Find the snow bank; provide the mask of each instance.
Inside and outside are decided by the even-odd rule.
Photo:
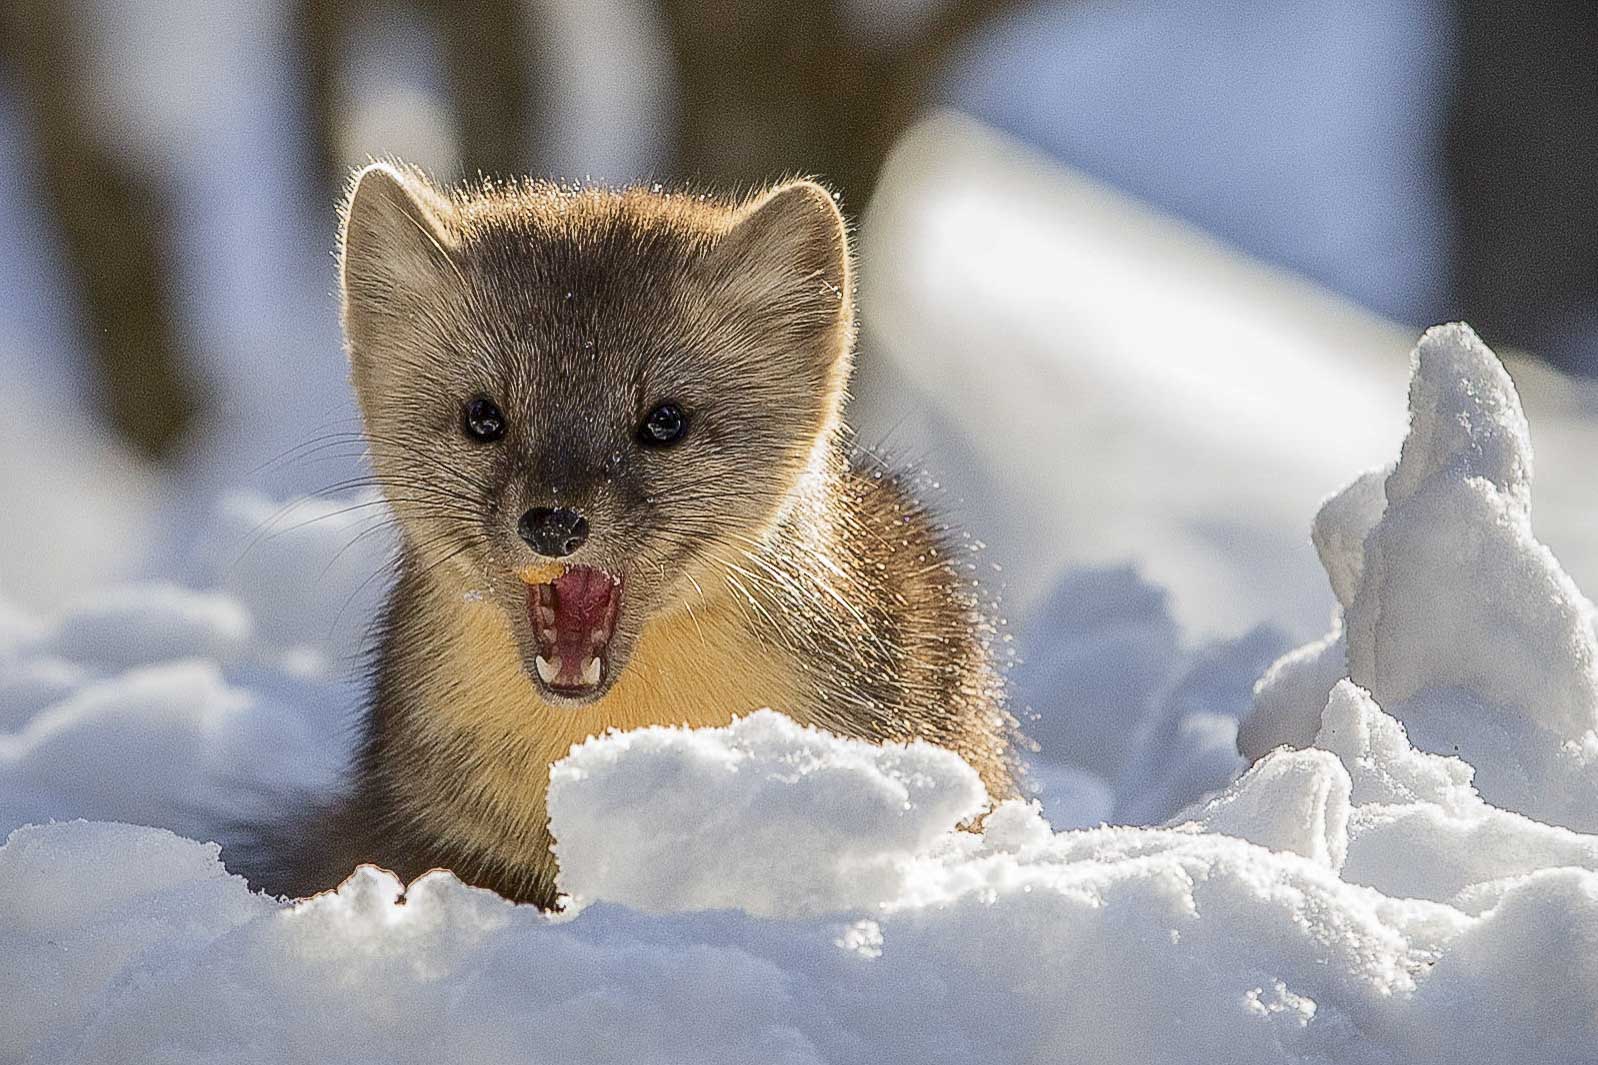
[[[1395,872],[1390,895],[1337,875],[1370,855],[1363,818],[1422,810],[1462,823],[1445,803],[1473,801],[1445,760],[1409,750],[1394,722],[1345,681],[1326,713],[1345,750],[1274,753],[1182,826],[1052,833],[1034,808],[1011,802],[990,815],[981,836],[952,829],[975,782],[947,755],[915,746],[886,752],[815,734],[769,712],[714,731],[659,730],[590,742],[564,764],[551,793],[567,888],[588,905],[554,919],[432,873],[406,888],[379,870],[361,869],[336,892],[291,905],[253,895],[218,864],[215,848],[151,829],[77,822],[18,830],[0,851],[0,1052],[17,1061],[557,1060],[564,1062],[983,1062],[996,1061],[1459,1062],[1587,1060],[1598,1014],[1598,874],[1583,870],[1574,832],[1500,862],[1454,904],[1400,895],[1432,874]],[[772,830],[797,808],[818,819],[794,838]],[[1538,827],[1519,818],[1504,839],[1532,838]],[[662,859],[684,878],[657,876]],[[888,842],[869,856],[873,829]]]
[[[1044,775],[1073,787],[1070,812],[1165,804],[1237,772],[1239,737],[1253,767],[1159,826],[1056,830],[1035,804],[1003,803],[974,832],[960,829],[986,802],[974,773],[950,753],[917,744],[879,748],[803,728],[768,710],[710,730],[652,729],[589,740],[554,769],[549,801],[567,910],[547,916],[432,872],[408,886],[366,867],[336,890],[295,904],[253,894],[219,862],[217,847],[149,827],[76,821],[18,828],[0,849],[0,1061],[452,1061],[893,1063],[1026,1061],[1296,1063],[1582,1062],[1598,1058],[1598,839],[1579,816],[1590,730],[1592,611],[1530,534],[1530,444],[1514,391],[1490,353],[1462,327],[1431,331],[1417,349],[1411,434],[1391,472],[1362,479],[1322,510],[1314,536],[1346,618],[1341,630],[1273,665],[1240,733],[1243,664],[1262,669],[1280,638],[1267,634],[1186,650],[1159,594],[1126,570],[1083,574],[1046,616],[1062,635],[1056,662],[1034,641],[1036,691],[1053,682],[1080,693],[1088,719],[1038,728],[1054,744],[1103,735],[1103,750],[1051,755]],[[10,820],[85,814],[183,823],[169,784],[233,764],[284,774],[317,742],[337,670],[301,645],[266,573],[196,564],[206,589],[156,585],[101,597],[51,620],[0,610],[0,678],[7,696],[0,799]],[[322,566],[347,536],[312,525],[286,535],[285,565]],[[323,589],[292,608],[320,616],[349,589]],[[1121,697],[1130,735],[1112,743],[1111,712]]]
[[[1410,394],[1411,426],[1396,467],[1364,476],[1325,505],[1317,518],[1315,539],[1341,607],[1332,634],[1279,660],[1261,681],[1254,711],[1238,737],[1242,751],[1255,759],[1280,742],[1304,746],[1313,740],[1326,690],[1341,677],[1350,677],[1407,727],[1422,749],[1458,755],[1475,768],[1477,785],[1491,802],[1585,832],[1598,829],[1598,656],[1593,608],[1531,529],[1532,455],[1528,426],[1513,384],[1495,357],[1465,325],[1428,330],[1418,347]]]

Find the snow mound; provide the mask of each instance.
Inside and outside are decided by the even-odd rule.
[[[1052,590],[1022,627],[1020,663],[1011,676],[1011,696],[1035,749],[1028,758],[1029,774],[1039,787],[1049,821],[1057,827],[1086,827],[1105,821],[1127,824],[1156,823],[1231,781],[1246,764],[1237,751],[1237,722],[1248,713],[1254,680],[1290,643],[1274,626],[1259,626],[1236,638],[1188,647],[1170,611],[1167,593],[1143,579],[1132,566],[1072,570]]]
[[[257,495],[237,493],[224,498],[195,538],[194,552],[172,562],[193,584],[158,579],[101,588],[42,617],[0,601],[0,832],[31,822],[80,817],[153,823],[204,837],[256,809],[263,798],[327,787],[345,757],[349,716],[360,703],[355,652],[381,590],[389,544],[369,531],[372,495],[357,494],[280,506]]]
[[[1551,823],[1592,832],[1598,826],[1598,647],[1593,608],[1531,529],[1532,451],[1528,426],[1513,384],[1500,363],[1467,326],[1456,324],[1429,329],[1416,348],[1410,393],[1411,423],[1397,466],[1362,477],[1321,507],[1313,536],[1341,608],[1333,633],[1278,660],[1259,683],[1253,712],[1238,734],[1240,750],[1255,760],[1277,744],[1305,746],[1314,740],[1327,690],[1345,676],[1367,690],[1400,721],[1423,749],[1459,755],[1475,769],[1477,784],[1489,801]]]
[[[548,799],[563,887],[577,899],[602,898],[648,911],[737,907],[754,914],[802,914],[868,908],[903,891],[906,860],[984,809],[989,801],[973,769],[955,754],[926,744],[867,746],[812,729],[798,730],[787,717],[764,709],[723,729],[646,728],[579,745],[552,773]]]
[[[0,1057],[21,1062],[392,1060],[619,1062],[974,1062],[1035,1060],[1413,1063],[1586,1060],[1598,1029],[1598,874],[1590,871],[1595,840],[1489,808],[1470,792],[1462,763],[1415,751],[1369,697],[1345,680],[1325,710],[1327,750],[1274,752],[1180,826],[1052,832],[1032,805],[1001,804],[978,835],[952,827],[977,797],[974,775],[943,753],[915,746],[885,750],[824,736],[767,712],[720,729],[614,734],[583,745],[559,768],[553,803],[566,889],[584,902],[553,918],[431,872],[406,888],[384,871],[361,868],[339,890],[293,904],[254,895],[219,864],[216,848],[153,829],[80,822],[18,829],[0,851]],[[1402,845],[1435,835],[1438,824],[1453,831],[1440,842],[1470,883],[1450,903],[1424,897],[1438,876],[1424,861],[1400,862]],[[1347,869],[1384,855],[1388,892],[1350,882]],[[868,853],[873,831],[886,834],[879,854]],[[663,860],[684,883],[658,875]]]

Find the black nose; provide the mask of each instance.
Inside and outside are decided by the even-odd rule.
[[[570,508],[535,507],[528,510],[519,520],[518,531],[521,538],[539,554],[550,557],[564,557],[578,550],[586,540],[588,533],[588,523],[582,515]]]

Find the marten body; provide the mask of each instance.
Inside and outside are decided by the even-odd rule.
[[[792,182],[740,206],[675,195],[519,186],[444,195],[410,172],[378,164],[360,174],[346,212],[342,265],[345,321],[354,376],[377,471],[403,532],[398,578],[387,605],[370,706],[348,794],[243,864],[265,889],[299,895],[333,886],[359,861],[377,862],[408,878],[438,865],[517,900],[553,905],[556,878],[544,802],[550,765],[590,735],[648,725],[718,725],[765,705],[837,734],[880,742],[922,739],[957,751],[974,764],[994,798],[1013,796],[1010,727],[965,552],[955,550],[900,477],[851,460],[840,416],[853,346],[852,274],[842,217],[818,185]]]

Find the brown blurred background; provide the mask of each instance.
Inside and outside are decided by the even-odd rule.
[[[933,102],[960,105],[1071,161],[1406,322],[1468,316],[1491,342],[1521,346],[1569,369],[1598,372],[1598,5],[1496,5],[1484,0],[1353,5],[1231,57],[1226,34],[1271,15],[1273,5],[946,0],[856,1],[693,0],[585,5],[514,0],[291,0],[264,23],[289,101],[286,139],[274,149],[312,212],[334,201],[348,166],[372,152],[401,151],[445,176],[543,174],[580,179],[569,143],[585,131],[584,84],[609,108],[633,106],[612,90],[636,82],[652,93],[643,142],[621,145],[611,158],[634,171],[596,177],[741,187],[791,172],[821,175],[858,213],[895,138]],[[236,6],[4,0],[0,5],[0,95],[9,101],[33,209],[57,253],[95,406],[121,436],[149,457],[171,456],[208,400],[206,337],[183,320],[181,275],[179,231],[190,225],[165,158],[204,143],[206,118],[187,145],[182,108],[134,151],[118,128],[119,69],[192,82],[171,90],[201,100],[235,71],[194,64],[206,38],[192,27],[235,17]],[[1379,216],[1408,208],[1350,194],[1347,204],[1285,191],[1270,218],[1222,177],[1250,165],[1248,151],[1221,137],[1213,167],[1192,145],[1194,121],[1171,133],[1166,97],[1216,94],[1204,113],[1223,131],[1255,120],[1224,113],[1230,98],[1322,90],[1290,80],[1293,47],[1313,55],[1351,27],[1396,42],[1379,76],[1414,89],[1415,96],[1349,92],[1348,115],[1403,110],[1433,117],[1386,130],[1436,165],[1431,175],[1395,154],[1391,183],[1428,182],[1437,208],[1413,224]],[[1423,241],[1429,279],[1407,295],[1360,261],[1342,265],[1292,228],[1293,210],[1314,216],[1313,234],[1378,230],[1403,253]],[[1261,133],[1262,171],[1314,150],[1342,105],[1334,99],[1288,138]],[[369,88],[410,80],[427,106],[412,110]],[[1120,130],[1135,147],[1147,118],[1146,152],[1106,155],[1102,129]],[[122,49],[128,20],[140,22],[143,52]],[[431,153],[418,114],[444,130]],[[1167,37],[1184,65],[1165,77]],[[626,139],[627,116],[605,120]]]

